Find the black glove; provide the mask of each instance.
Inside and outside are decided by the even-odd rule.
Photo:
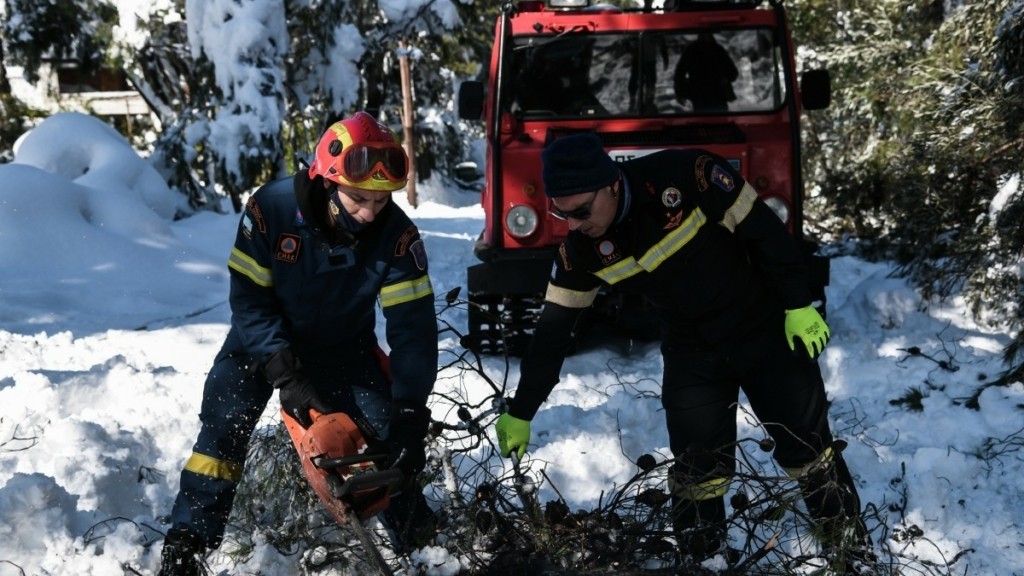
[[[426,459],[424,442],[430,423],[430,411],[425,406],[415,404],[409,401],[397,400],[392,405],[389,433],[387,441],[390,449],[390,455],[385,468],[397,468],[403,471],[407,483],[412,483],[416,475],[425,467]]]
[[[280,390],[280,400],[283,410],[297,420],[304,428],[308,428],[313,422],[309,411],[313,409],[323,414],[330,413],[331,409],[322,401],[303,373],[301,363],[294,356],[289,348],[285,347],[271,355],[264,364],[263,368],[264,374],[273,387]]]

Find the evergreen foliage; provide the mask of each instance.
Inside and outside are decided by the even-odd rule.
[[[76,62],[82,71],[87,73],[96,71],[104,64],[111,46],[111,30],[117,19],[117,9],[111,4],[102,0],[8,0],[1,28],[6,45],[4,53],[11,62],[23,66],[26,78],[31,82],[39,81],[39,69],[45,61],[58,62]]]
[[[1024,289],[1021,276],[1023,196],[1001,192],[1011,178],[1019,179],[1024,171],[1024,134],[1022,54],[1022,2],[989,0],[953,7],[947,15],[943,2],[885,0],[836,11],[828,2],[796,2],[794,30],[797,44],[814,47],[807,60],[825,64],[833,74],[835,92],[830,110],[810,114],[807,144],[808,181],[817,183],[812,206],[819,233],[833,240],[843,236],[856,237],[862,256],[894,259],[927,297],[940,300],[962,289],[978,318],[1019,334],[1022,323],[1020,304]],[[1022,345],[1019,337],[1006,356],[1012,367]],[[1009,373],[1021,374],[1020,364]]]
[[[862,257],[895,259],[926,296],[942,299],[961,289],[978,317],[1018,336],[1006,350],[1006,382],[1024,378],[1024,279],[1024,194],[1019,190],[1024,168],[1024,0],[988,0],[952,4],[934,0],[884,0],[835,3],[827,0],[787,0],[787,6],[802,68],[827,67],[834,81],[831,108],[807,113],[804,142],[808,232],[836,245],[851,237]],[[359,108],[380,115],[401,135],[402,96],[397,61],[400,54],[410,55],[418,124],[417,169],[425,177],[433,167],[448,176],[465,156],[466,130],[452,116],[452,100],[460,79],[485,77],[499,3],[434,0],[409,13],[368,0],[285,0],[260,7],[242,2],[236,10],[263,10],[262,18],[284,18],[287,40],[243,47],[240,52],[258,79],[256,95],[241,96],[241,80],[218,77],[217,56],[190,44],[184,19],[203,18],[189,25],[226,25],[232,15],[202,13],[206,3],[175,0],[145,16],[150,38],[140,49],[112,41],[117,8],[102,0],[7,0],[2,18],[3,56],[35,79],[44,60],[73,60],[88,71],[103,64],[121,64],[158,116],[160,129],[151,156],[170,184],[188,196],[194,209],[213,208],[218,195],[228,193],[239,210],[241,193],[295,169],[328,122]],[[14,131],[25,127],[32,114],[4,94],[3,148],[8,155]],[[359,86],[337,86],[338,47],[350,58]],[[262,119],[259,126],[237,120],[253,112]]]

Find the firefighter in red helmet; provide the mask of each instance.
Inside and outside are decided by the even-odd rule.
[[[409,160],[392,132],[367,113],[359,112],[330,126],[319,139],[310,168],[262,186],[248,199],[229,258],[231,327],[206,379],[200,417],[202,429],[183,470],[162,557],[161,575],[201,574],[204,553],[220,545],[243,467],[250,435],[274,392],[278,392],[282,409],[306,428],[312,423],[311,409],[320,413],[345,412],[390,453],[385,468],[399,468],[411,480],[425,465],[424,443],[430,420],[427,398],[433,387],[437,367],[436,322],[424,244],[414,223],[391,199],[391,193],[406,186]],[[420,491],[408,489],[393,499],[383,518],[405,547],[428,538],[434,517]],[[391,361],[382,353],[375,336],[376,302],[380,300]]]

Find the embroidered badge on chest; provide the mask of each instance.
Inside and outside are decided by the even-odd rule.
[[[670,187],[663,190],[661,197],[663,205],[668,208],[675,208],[679,206],[682,201],[682,193],[676,188]]]
[[[683,211],[678,211],[673,214],[671,212],[666,214],[666,221],[663,227],[664,230],[669,230],[677,227],[680,225],[683,215]]]
[[[615,243],[610,240],[603,240],[596,244],[597,251],[600,256],[603,265],[607,265],[620,259],[620,252]]]
[[[275,259],[290,263],[296,263],[300,251],[302,238],[300,236],[292,234],[282,233],[279,238],[275,255]]]

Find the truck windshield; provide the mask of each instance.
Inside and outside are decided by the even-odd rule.
[[[786,95],[780,54],[771,29],[732,29],[723,31],[649,31],[590,35],[524,36],[515,38],[511,68],[516,72],[504,102],[510,111],[524,117],[711,115],[776,111],[783,105]]]

